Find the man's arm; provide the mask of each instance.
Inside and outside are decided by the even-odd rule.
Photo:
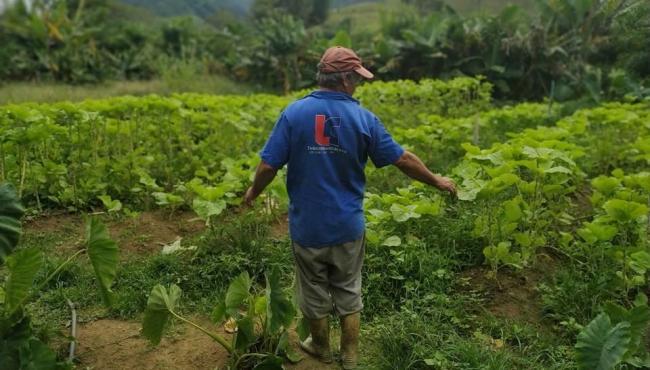
[[[429,170],[419,157],[408,151],[404,151],[404,154],[393,164],[401,170],[405,174],[411,178],[437,188],[440,190],[449,192],[452,195],[456,195],[456,187],[453,181],[448,178],[436,175]]]
[[[254,201],[271,182],[272,182],[276,175],[278,170],[269,165],[263,161],[261,161],[257,168],[252,186],[247,190],[244,197],[244,201],[246,205],[252,205]]]

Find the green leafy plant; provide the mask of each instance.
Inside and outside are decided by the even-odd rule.
[[[576,346],[576,357],[579,367],[586,370],[607,370],[614,369],[618,364],[626,363],[635,367],[646,367],[650,365],[650,357],[642,341],[646,334],[646,330],[650,321],[650,309],[645,295],[641,294],[636,297],[633,307],[627,309],[619,305],[611,303],[607,304],[602,312],[583,329],[578,336]]]
[[[526,131],[508,142],[494,145],[491,149],[482,150],[470,144],[462,145],[467,151],[466,160],[456,167],[455,173],[462,178],[459,199],[466,201],[479,201],[483,206],[485,211],[476,217],[473,235],[485,239],[487,245],[484,250],[486,261],[492,268],[491,274],[495,276],[500,265],[520,268],[530,263],[536,254],[536,250],[547,243],[549,234],[562,223],[570,224],[573,217],[565,211],[565,207],[571,204],[570,195],[579,176],[579,171],[575,162],[572,158],[572,147],[555,140],[542,140],[537,138],[538,132]],[[540,134],[545,129],[539,128]]]
[[[86,247],[76,252],[57,267],[38,285],[34,286],[35,279],[43,265],[44,259],[42,252],[35,248],[13,250],[18,244],[20,233],[20,220],[23,210],[13,188],[3,183],[0,187],[0,197],[3,201],[0,207],[0,241],[2,241],[2,250],[6,253],[0,261],[6,262],[7,276],[0,290],[0,363],[13,369],[50,368],[64,367],[63,363],[58,362],[54,353],[36,337],[31,326],[29,317],[24,309],[27,302],[40,291],[67,266],[83,253],[87,253],[98,281],[104,302],[109,307],[111,303],[111,285],[115,277],[118,259],[118,250],[116,244],[108,236],[105,226],[97,218],[92,218],[87,222]]]
[[[114,213],[116,213],[122,210],[122,204],[119,200],[113,199],[108,195],[103,195],[98,197],[101,201],[109,214]]]
[[[217,324],[221,324],[225,319],[236,326],[236,331],[230,340],[201,326],[182,316],[178,311],[178,307],[182,292],[178,286],[172,285],[167,288],[161,285],[155,286],[150,294],[145,312],[142,334],[154,344],[159,344],[166,325],[171,318],[175,318],[192,326],[206,334],[230,353],[233,368],[282,369],[283,357],[293,362],[300,361],[300,356],[293,352],[289,344],[288,330],[297,315],[293,303],[280,286],[280,275],[278,269],[273,269],[266,277],[266,288],[259,294],[253,293],[253,282],[245,271],[231,282],[224,298],[214,309],[212,319]]]
[[[647,249],[647,235],[648,207],[644,204],[650,195],[650,191],[646,182],[650,178],[645,173],[626,175],[619,169],[612,172],[619,177],[600,176],[592,180],[594,191],[591,197],[592,204],[597,207],[595,217],[590,222],[585,222],[577,232],[582,241],[598,251],[606,253],[620,268],[615,274],[620,280],[626,294],[633,288],[645,285],[647,273],[650,269],[650,254]]]

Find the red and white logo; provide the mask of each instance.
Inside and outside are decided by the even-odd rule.
[[[324,115],[315,115],[315,142],[320,146],[339,146],[339,141],[336,132],[339,127],[341,121],[339,117],[332,117],[328,118]]]

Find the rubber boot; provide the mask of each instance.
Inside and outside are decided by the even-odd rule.
[[[360,312],[341,317],[341,357],[343,369],[348,370],[356,369],[358,358],[358,348],[360,325]]]
[[[310,336],[305,340],[300,343],[300,347],[306,352],[322,362],[327,363],[333,363],[333,357],[330,345],[329,336],[329,326],[328,317],[316,320],[308,320],[310,331]]]

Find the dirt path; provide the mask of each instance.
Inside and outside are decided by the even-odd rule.
[[[220,347],[212,343],[211,339],[198,331],[187,328],[177,328],[178,332],[164,338],[159,346],[153,347],[139,335],[141,324],[137,322],[129,322],[114,320],[99,320],[80,326],[78,334],[78,349],[77,356],[82,368],[115,370],[128,369],[198,369],[213,369],[226,363],[227,352]]]
[[[204,334],[186,325],[176,324],[163,338],[159,346],[153,347],[139,335],[141,326],[139,322],[103,319],[81,325],[78,329],[78,342],[77,357],[80,368],[88,369],[117,370],[127,369],[150,370],[212,370],[227,365],[228,355],[226,351]],[[286,364],[286,369],[303,370],[321,370],[339,369],[337,365],[325,365],[305,355],[302,361],[296,364]],[[297,351],[295,332],[292,336],[292,343]],[[221,330],[219,334],[228,335]]]

